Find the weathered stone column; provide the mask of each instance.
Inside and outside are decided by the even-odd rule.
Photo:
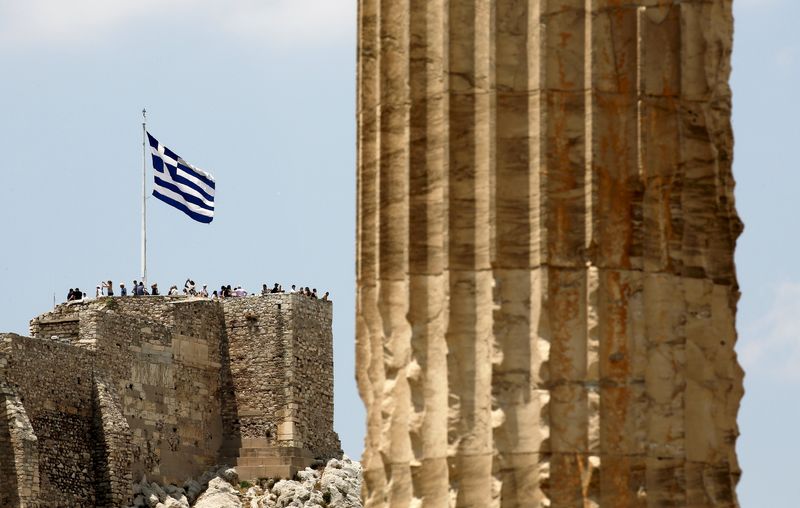
[[[742,373],[736,360],[734,317],[738,293],[732,254],[741,225],[734,209],[729,77],[732,31],[731,0],[359,0],[359,81],[357,378],[369,418],[364,461],[366,506],[563,507],[736,506],[735,486],[740,474],[735,455],[736,416],[742,392]]]

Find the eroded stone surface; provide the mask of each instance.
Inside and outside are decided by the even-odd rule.
[[[732,22],[730,1],[619,1],[360,0],[359,82],[357,379],[369,416],[364,462],[365,506],[600,506],[737,506],[735,486],[740,474],[735,454],[736,416],[742,392],[742,373],[736,359],[734,318],[738,293],[732,251],[742,227],[734,209],[729,85]]]
[[[272,294],[212,301],[208,299],[160,296],[107,298],[61,305],[31,321],[31,337],[0,333],[0,505],[9,506],[126,506],[134,499],[133,480],[146,475],[152,492],[140,493],[142,501],[151,505],[181,502],[160,491],[158,485],[179,484],[218,463],[234,464],[243,480],[274,476],[289,477],[311,464],[341,455],[339,440],[333,428],[332,302],[315,300],[296,294]],[[187,485],[187,502],[199,494],[199,485]]]

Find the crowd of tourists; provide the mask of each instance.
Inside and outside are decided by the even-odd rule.
[[[219,290],[208,291],[207,283],[198,289],[197,284],[188,277],[181,292],[176,285],[172,285],[167,292],[166,296],[176,296],[180,295],[216,299],[240,297],[250,294],[240,286],[222,285]],[[157,283],[152,283],[148,289],[143,281],[133,280],[130,292],[123,282],[119,284],[118,294],[115,294],[114,286],[111,280],[101,282],[96,287],[95,298],[106,296],[157,296],[162,294]],[[289,293],[298,294],[314,299],[320,299],[327,302],[330,298],[328,291],[319,297],[316,288],[297,286],[293,284]],[[84,300],[88,296],[78,288],[70,288],[67,297],[67,302]],[[262,285],[261,295],[280,293],[287,293],[277,281],[270,289],[266,283]]]
[[[303,295],[313,299],[320,299],[316,288],[311,289],[307,287],[300,286],[299,289],[294,283],[291,287],[290,293]],[[265,295],[275,293],[285,293],[283,286],[276,282],[271,289],[265,284],[262,285],[261,295]],[[329,292],[325,292],[321,298],[324,302],[329,300]]]

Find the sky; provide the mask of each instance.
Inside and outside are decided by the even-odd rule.
[[[207,0],[0,0],[0,207],[0,330],[26,333],[28,320],[63,300],[70,287],[90,289],[103,278],[130,283],[139,272],[141,156],[141,109],[147,107],[149,132],[188,161],[214,174],[217,181],[217,215],[212,225],[197,224],[162,203],[148,199],[148,278],[163,288],[190,278],[213,287],[229,283],[254,290],[263,283],[301,284],[331,292],[334,302],[335,388],[336,426],[347,454],[359,458],[363,446],[364,412],[354,383],[355,96],[356,0],[238,0],[230,3]],[[745,227],[736,255],[742,297],[739,303],[737,351],[746,373],[737,449],[744,474],[737,490],[743,507],[795,506],[794,489],[800,410],[800,236],[793,228],[800,214],[798,156],[800,141],[800,36],[796,27],[800,6],[796,0],[734,0],[735,36],[733,70],[736,200]]]

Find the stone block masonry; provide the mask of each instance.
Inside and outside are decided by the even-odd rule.
[[[214,463],[238,465],[242,479],[290,475],[313,462],[341,455],[340,443],[333,428],[331,304],[296,295],[278,294],[215,301],[182,297],[142,297],[102,298],[87,302],[65,304],[31,321],[31,338],[6,333],[0,339],[0,506],[125,506],[130,502],[133,482],[143,477],[162,483],[180,483],[207,470]]]
[[[297,294],[271,294],[263,297],[230,298],[221,300],[224,314],[228,353],[230,357],[230,391],[235,396],[223,414],[226,428],[231,429],[223,452],[244,479],[278,475],[289,476],[297,470],[312,464],[317,459],[342,455],[338,437],[333,431],[333,394],[332,303],[316,300]]]
[[[20,506],[77,506],[86,500],[95,501],[91,436],[93,428],[92,363],[91,353],[62,343],[12,335],[1,335],[0,342],[0,377],[5,393],[7,407],[12,400],[16,411],[0,414],[0,418],[5,418],[4,426],[11,431],[16,427],[15,421],[26,420],[30,422],[30,443],[34,445],[31,453],[20,456],[15,452],[12,476],[17,476],[16,491],[5,491],[9,477],[0,480],[4,490],[2,498],[16,499]],[[38,484],[19,481],[23,470],[31,467],[38,468]],[[13,448],[18,449],[22,444],[21,437],[10,434],[0,436],[2,443],[10,442]]]
[[[338,439],[330,430],[333,426],[333,397],[332,304],[294,294],[275,294],[262,298],[231,298],[222,300],[231,362],[231,373],[239,420],[240,435],[244,438],[260,438],[289,447],[305,447],[320,457],[337,455],[340,445]],[[258,375],[264,372],[271,372],[269,376]],[[281,415],[277,421],[273,415]]]
[[[729,75],[733,25],[731,0],[359,0],[358,61],[357,377],[368,420],[364,467],[366,507],[735,507],[739,470],[735,450],[742,372],[734,354],[737,285],[732,253],[742,226],[734,207]]]

